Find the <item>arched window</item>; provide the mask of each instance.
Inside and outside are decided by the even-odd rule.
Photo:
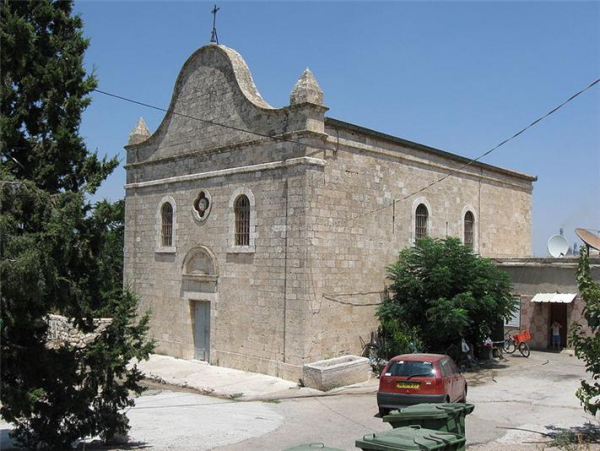
[[[228,238],[228,253],[255,253],[255,246],[257,217],[255,197],[250,189],[245,187],[239,187],[233,191],[229,199],[228,222],[228,227],[229,231]]]
[[[470,211],[466,211],[464,218],[464,245],[472,249],[474,248],[474,223],[475,221],[473,213]]]
[[[424,204],[420,204],[417,208],[415,214],[415,239],[423,238],[428,236],[428,209]]]
[[[171,203],[165,201],[161,208],[161,243],[163,247],[169,247],[173,246],[173,207]]]
[[[173,197],[167,195],[162,197],[156,206],[155,221],[155,252],[160,253],[176,253],[177,231],[177,208],[176,203]]]
[[[250,201],[246,195],[241,195],[236,198],[234,206],[235,224],[235,246],[248,246],[250,243]]]

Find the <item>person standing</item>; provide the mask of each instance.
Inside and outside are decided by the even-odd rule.
[[[552,342],[553,346],[556,351],[560,351],[561,339],[560,332],[560,328],[561,330],[562,326],[558,321],[554,321],[551,325],[552,337]]]

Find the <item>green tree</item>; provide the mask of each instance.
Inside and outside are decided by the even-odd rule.
[[[137,298],[122,289],[121,269],[122,247],[119,217],[122,213],[122,205],[99,204],[95,212],[88,199],[117,164],[116,160],[99,159],[95,153],[89,152],[78,133],[82,112],[90,101],[89,93],[96,85],[96,80],[83,69],[83,57],[89,42],[83,38],[81,18],[72,15],[72,2],[1,0],[0,19],[0,101],[1,162],[0,171],[0,300],[1,415],[16,426],[12,435],[24,446],[66,449],[78,438],[99,434],[106,439],[127,431],[127,419],[121,409],[133,404],[128,391],[141,392],[139,370],[125,367],[132,358],[145,359],[154,345],[146,339],[148,314],[136,322]],[[49,313],[65,314],[83,333],[95,330],[93,318],[102,315],[113,318],[110,324],[89,346],[79,347],[67,343],[50,347],[47,338]]]
[[[481,343],[502,320],[508,318],[515,309],[515,303],[510,294],[511,283],[508,274],[496,268],[492,262],[473,253],[471,249],[463,245],[456,238],[436,239],[425,238],[417,241],[414,247],[404,249],[400,253],[398,261],[387,267],[391,296],[379,309],[378,313],[384,334],[398,334],[405,330],[408,342],[420,341],[429,352],[442,352],[451,344],[457,344],[462,337],[469,343]]]
[[[2,114],[0,118],[3,163],[16,178],[30,180],[38,187],[53,193],[63,190],[77,192],[84,189],[92,193],[117,165],[117,160],[106,161],[98,159],[97,155],[88,151],[82,138],[78,133],[82,113],[91,100],[88,94],[98,85],[95,77],[86,73],[83,64],[84,54],[90,42],[83,37],[81,17],[72,16],[72,2],[43,0],[13,1],[3,0],[0,13],[1,69],[0,73]]]
[[[124,256],[123,252],[124,240],[124,215],[125,203],[123,199],[112,203],[105,200],[95,203],[92,215],[92,220],[94,223],[94,229],[100,233],[97,238],[101,244],[97,263],[102,277],[100,281],[100,292],[104,300],[108,301],[114,293],[114,290],[121,291],[123,276],[123,262]]]
[[[397,355],[416,352],[423,349],[424,344],[420,338],[418,329],[407,324],[403,318],[403,308],[398,304],[387,299],[377,311],[377,315],[380,321],[379,333],[380,345],[378,354],[380,358],[389,359]]]
[[[584,314],[591,332],[591,336],[584,335],[581,324],[572,324],[570,339],[575,351],[576,356],[585,362],[587,372],[591,374],[591,381],[581,381],[581,385],[576,394],[584,406],[585,410],[593,415],[597,414],[600,408],[600,286],[593,281],[590,269],[588,252],[586,248],[581,249],[577,275],[577,279],[579,294],[585,303]]]

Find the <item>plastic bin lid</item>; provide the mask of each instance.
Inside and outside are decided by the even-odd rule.
[[[326,447],[323,443],[312,443],[308,444],[304,444],[296,446],[291,448],[287,448],[282,451],[320,451],[318,450],[325,451],[344,451],[339,449],[335,448]]]
[[[416,426],[407,426],[376,434],[365,435],[362,440],[356,440],[356,447],[364,449],[382,451],[403,450],[401,451],[420,450],[428,450],[432,451],[436,450],[445,449],[449,446],[463,446],[466,440],[464,436],[452,433],[437,431]]]
[[[452,413],[450,409],[442,407],[442,404],[417,404],[415,405],[392,411],[389,415],[384,416],[383,420],[386,422],[393,421],[401,419],[405,420],[416,419],[422,420],[423,419],[447,419]]]
[[[458,411],[464,411],[465,416],[471,413],[472,413],[475,407],[473,404],[465,403],[443,403],[439,405],[445,408]]]

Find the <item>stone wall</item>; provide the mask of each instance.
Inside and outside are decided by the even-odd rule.
[[[336,144],[336,150],[326,153],[324,173],[309,173],[310,195],[316,205],[307,212],[307,228],[311,245],[307,250],[308,263],[312,275],[305,284],[310,302],[312,339],[309,361],[329,356],[360,354],[361,337],[366,341],[378,324],[374,311],[382,300],[386,284],[386,266],[396,260],[399,251],[414,242],[415,210],[421,202],[427,205],[429,212],[429,236],[440,238],[448,236],[464,238],[463,220],[467,209],[475,215],[475,250],[487,257],[507,255],[526,256],[530,255],[531,213],[531,181],[487,167],[472,168],[456,177],[452,177],[413,197],[401,199],[442,176],[446,172],[458,169],[461,164],[431,150],[410,148],[408,144],[403,144],[334,120],[326,120],[329,142]]]
[[[139,123],[127,148],[125,255],[125,283],[141,296],[141,310],[152,309],[151,334],[158,342],[158,352],[187,359],[194,358],[195,305],[199,302],[210,302],[210,363],[259,372],[296,380],[302,376],[302,364],[346,354],[360,354],[360,337],[366,339],[376,326],[375,306],[381,302],[385,287],[385,266],[396,258],[399,250],[414,243],[414,211],[420,201],[430,208],[430,236],[461,236],[466,208],[476,217],[476,250],[487,256],[530,255],[531,193],[533,178],[478,163],[460,170],[465,160],[446,153],[330,119],[325,120],[320,89],[309,71],[305,71],[293,91],[291,105],[276,110],[262,100],[241,57],[225,46],[209,45],[195,52],[184,66],[177,81],[169,111],[153,136]],[[240,192],[251,198],[251,244],[241,247],[233,245],[233,202]],[[166,201],[173,207],[174,233],[172,247],[160,243],[160,208]],[[392,202],[455,169],[458,174],[418,196],[391,206]],[[211,200],[210,212],[200,220],[193,207],[200,192]],[[204,256],[208,272],[189,274],[187,268],[196,255]],[[226,124],[229,128],[217,126],[210,121]]]
[[[194,304],[201,301],[210,302],[211,344],[210,363],[293,378],[300,378],[306,335],[306,310],[302,301],[297,280],[305,265],[301,264],[306,203],[304,173],[322,170],[322,161],[307,156],[307,146],[292,144],[285,140],[322,141],[324,106],[307,102],[311,97],[299,96],[305,103],[276,110],[262,100],[241,57],[227,47],[212,45],[198,50],[186,62],[177,81],[169,111],[156,133],[128,145],[125,252],[125,280],[142,298],[142,309],[152,308],[151,332],[158,342],[158,351],[187,359],[194,357]],[[247,194],[253,201],[251,245],[244,249],[233,247],[233,202],[239,193]],[[187,255],[201,247],[215,259],[214,287],[184,279],[183,265]],[[162,249],[157,243],[160,232],[160,207],[166,200],[174,206],[174,245]],[[209,215],[200,222],[194,215],[193,204],[200,191],[209,193],[212,206]],[[281,135],[282,142],[273,142],[264,135]],[[228,129],[213,125],[211,121],[228,124]],[[252,130],[256,134],[241,132],[236,129]],[[195,121],[188,116],[203,117]]]
[[[530,302],[537,293],[570,293],[577,294],[573,301],[566,306],[566,324],[562,324],[568,337],[573,324],[581,324],[584,336],[591,336],[591,331],[583,314],[585,303],[578,293],[576,274],[578,263],[577,258],[563,258],[559,259],[547,258],[512,258],[508,259],[496,259],[497,266],[509,273],[513,282],[513,293],[520,298],[521,306],[521,330],[529,330],[532,336],[529,343],[531,347],[541,349],[548,349],[550,344],[551,303],[537,303]],[[593,257],[590,261],[592,278],[600,284],[600,259]]]
[[[51,348],[57,348],[66,344],[78,348],[83,348],[93,341],[97,336],[105,330],[112,320],[109,318],[99,318],[94,320],[95,329],[93,332],[85,333],[73,325],[66,317],[58,315],[50,314],[48,318],[47,346]]]

